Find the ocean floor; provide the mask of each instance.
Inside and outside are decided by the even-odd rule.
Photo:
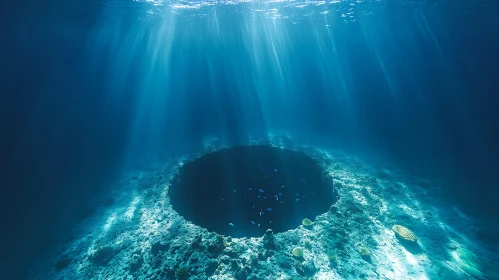
[[[325,212],[315,217],[308,217],[313,223],[297,224],[295,228],[275,234],[270,224],[261,226],[265,230],[261,237],[241,238],[220,235],[187,221],[174,210],[169,195],[171,181],[184,164],[206,154],[226,148],[215,140],[207,142],[205,151],[198,154],[187,155],[170,161],[157,163],[147,170],[141,170],[123,175],[123,178],[109,194],[109,202],[98,209],[73,232],[74,239],[63,245],[37,267],[32,279],[291,279],[499,279],[499,254],[496,247],[476,237],[487,233],[487,226],[478,224],[455,207],[447,194],[437,183],[413,177],[399,170],[392,170],[370,165],[357,158],[339,151],[322,147],[291,145],[289,139],[276,137],[270,142],[253,141],[250,145],[267,145],[302,152],[324,166],[325,176],[332,181],[338,200]]]

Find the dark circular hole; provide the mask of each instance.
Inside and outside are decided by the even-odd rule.
[[[314,219],[317,215],[325,213],[336,200],[332,179],[325,176],[321,167],[315,160],[301,152],[265,146],[246,146],[220,150],[201,157],[184,165],[173,179],[169,192],[172,204],[175,210],[187,220],[210,231],[234,237],[261,237],[269,227],[276,232],[281,232],[298,227],[304,218]]]

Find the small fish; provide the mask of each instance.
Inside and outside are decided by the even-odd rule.
[[[265,190],[259,189],[259,192],[263,193],[264,191]]]
[[[253,221],[250,222],[254,225],[256,223]]]
[[[276,200],[278,200],[278,197],[276,195]]]
[[[282,185],[281,188],[284,188],[284,185]]]
[[[299,201],[299,199],[294,200],[297,201]]]
[[[260,196],[257,196],[257,198],[260,198]]]
[[[316,192],[313,192],[313,196],[315,193]]]
[[[258,224],[258,227],[260,227],[260,224]]]
[[[274,169],[274,170],[277,174],[278,170],[278,169]]]
[[[272,208],[267,208],[267,211],[272,211]]]
[[[233,191],[234,192],[236,192],[235,188]]]
[[[222,196],[220,196],[221,201],[223,201],[224,200]]]
[[[272,221],[271,219],[269,223],[273,222]]]
[[[248,188],[248,190],[252,190],[252,188]]]
[[[255,206],[254,204],[252,208],[255,208]]]
[[[280,192],[277,194],[280,196],[282,196],[282,193]]]
[[[229,222],[229,226],[234,227],[234,224],[230,223]]]

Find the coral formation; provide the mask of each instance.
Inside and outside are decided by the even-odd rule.
[[[331,266],[336,266],[338,263],[338,259],[337,254],[333,251],[331,251],[327,253],[327,256]]]
[[[405,227],[400,225],[394,225],[392,228],[392,229],[395,233],[397,237],[405,241],[412,242],[417,242],[417,238],[415,234],[412,231]]]
[[[303,257],[303,249],[300,247],[296,247],[292,250],[292,254],[296,257]]]
[[[366,248],[362,247],[358,249],[358,250],[362,257],[369,257],[370,255],[370,251]]]
[[[305,226],[309,226],[313,224],[314,222],[307,218],[306,218],[302,220],[302,224]]]
[[[187,265],[183,264],[176,269],[175,273],[178,279],[186,279],[189,273],[189,267]]]
[[[336,204],[332,204],[334,205],[331,205],[329,210],[332,214],[336,214],[338,208]]]
[[[193,260],[197,260],[199,257],[199,253],[197,252],[195,252],[191,254],[190,259]]]

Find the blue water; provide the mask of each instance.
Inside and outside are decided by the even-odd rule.
[[[344,1],[227,2],[223,1],[60,1],[10,4],[2,10],[2,40],[0,52],[1,187],[2,245],[1,279],[23,279],[24,268],[58,244],[70,238],[68,230],[89,215],[101,200],[100,196],[122,171],[142,167],[149,162],[199,151],[209,137],[220,137],[227,146],[243,145],[251,139],[268,139],[271,133],[285,133],[312,145],[329,145],[375,161],[383,159],[418,176],[442,178],[466,212],[479,217],[496,216],[499,210],[497,202],[499,179],[499,25],[496,14],[499,9],[498,1],[429,1]]]

